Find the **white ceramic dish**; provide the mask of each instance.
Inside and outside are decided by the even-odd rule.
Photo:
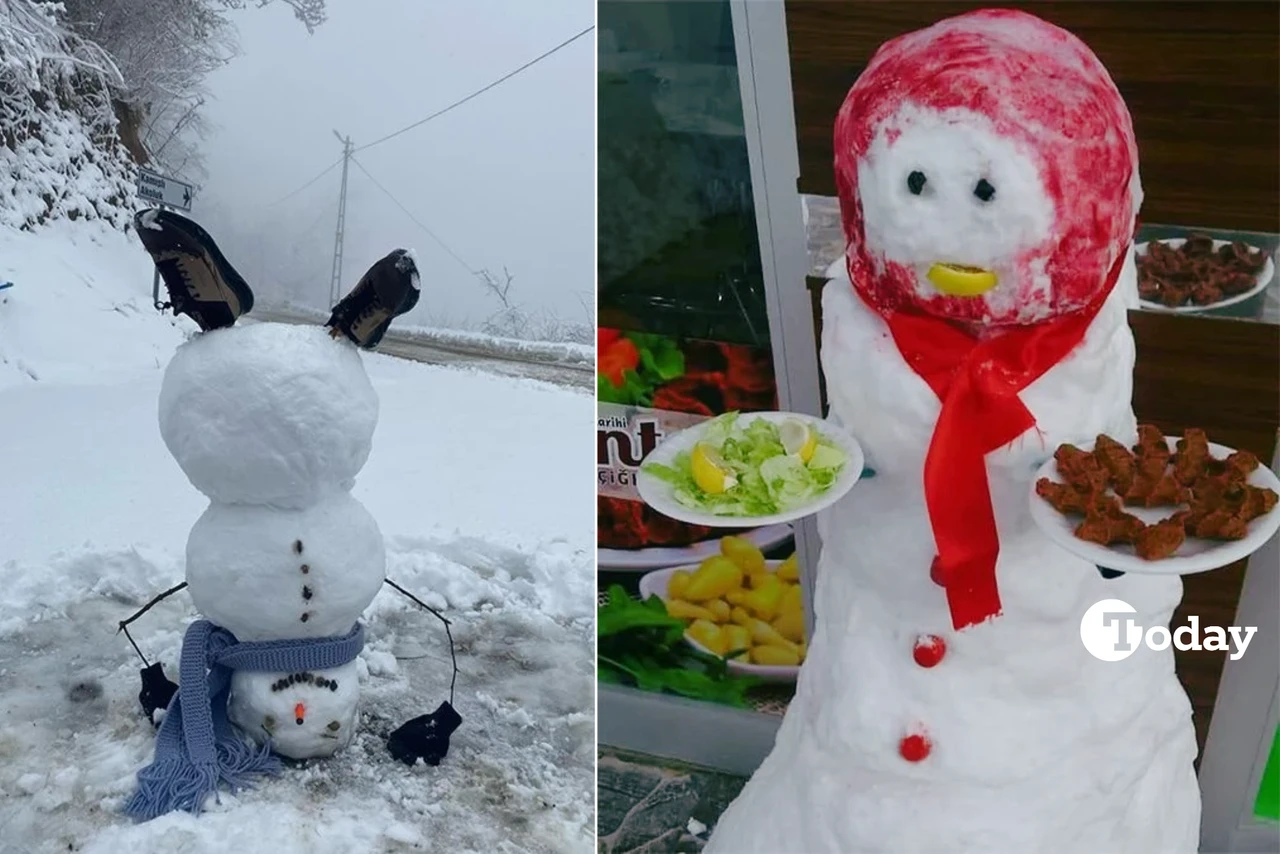
[[[796,681],[800,666],[761,665],[731,660],[726,663],[730,672],[741,676],[752,676],[771,683],[787,683]],[[649,573],[640,579],[639,590],[642,599],[646,599],[651,595],[657,595],[667,602],[667,588],[669,580],[675,572],[682,569],[691,573],[697,569],[697,563],[685,566],[668,568]],[[685,641],[697,650],[711,655],[715,654],[685,633]],[[773,560],[765,562],[769,572],[775,572],[784,561]]]
[[[784,512],[763,516],[736,516],[718,515],[686,507],[675,500],[673,487],[641,468],[637,477],[637,489],[642,499],[650,506],[667,516],[688,523],[712,527],[733,527],[764,526],[794,521],[811,515],[832,505],[847,493],[861,476],[865,462],[863,453],[857,441],[843,429],[827,421],[804,414],[783,412],[756,412],[739,415],[738,424],[744,426],[759,419],[780,423],[789,419],[797,419],[808,424],[845,451],[847,460],[836,480],[826,491],[809,503]],[[682,451],[689,451],[701,438],[706,428],[704,423],[670,435],[649,454],[646,461],[672,466],[675,456]]]
[[[1131,545],[1103,546],[1076,538],[1073,532],[1081,520],[1079,516],[1061,514],[1036,493],[1033,480],[1030,498],[1030,509],[1033,520],[1049,539],[1068,551],[1103,568],[1143,574],[1186,575],[1218,569],[1248,556],[1259,549],[1280,527],[1280,506],[1248,523],[1248,536],[1241,540],[1221,541],[1188,537],[1173,556],[1160,560],[1149,561],[1138,556]],[[1125,507],[1126,511],[1150,524],[1171,516],[1178,508],[1157,508]],[[1247,480],[1251,485],[1269,488],[1280,493],[1280,481],[1268,467],[1260,465]],[[1035,480],[1045,477],[1056,482],[1062,482],[1054,460],[1050,459],[1037,472]],[[1219,460],[1228,456],[1234,449],[1210,443],[1211,454]],[[1176,437],[1165,437],[1171,450],[1176,450]],[[1078,445],[1082,450],[1092,451],[1094,442]]]
[[[598,569],[612,571],[646,571],[697,562],[719,552],[719,536],[682,547],[653,547],[631,550],[597,548]],[[749,540],[764,552],[784,543],[793,536],[793,527],[786,523],[751,529],[740,535]]]
[[[1190,304],[1171,308],[1159,303],[1139,299],[1143,309],[1177,313],[1193,313],[1210,311],[1227,307],[1246,301],[1266,288],[1275,274],[1275,262],[1271,254],[1267,254],[1265,267],[1258,274],[1256,284],[1248,290],[1217,302],[1204,305]],[[1156,241],[1178,250],[1186,242],[1185,238],[1173,238]],[[1135,249],[1138,256],[1146,256],[1150,241],[1136,244]],[[1214,240],[1213,244],[1214,252],[1231,242],[1223,240]],[[1260,247],[1250,246],[1251,250],[1260,251]]]

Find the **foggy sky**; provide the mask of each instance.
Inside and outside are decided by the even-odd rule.
[[[283,204],[269,206],[342,155],[334,129],[351,135],[357,147],[414,122],[521,65],[594,22],[592,0],[328,0],[328,20],[310,36],[283,3],[231,13],[238,27],[241,55],[210,78],[209,118],[217,127],[203,144],[209,178],[193,207],[193,216],[206,224],[267,305],[281,296],[327,309],[340,167]],[[357,155],[357,160],[472,268],[510,269],[515,301],[583,323],[594,292],[594,96],[595,32],[442,117]],[[415,249],[422,267],[423,298],[408,318],[414,324],[476,325],[499,307],[478,283],[353,166],[350,170],[342,293],[350,289],[369,265],[397,245]]]

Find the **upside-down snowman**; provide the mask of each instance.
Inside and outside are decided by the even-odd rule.
[[[197,812],[222,783],[235,789],[250,775],[277,770],[280,756],[297,759],[329,756],[350,743],[355,730],[359,687],[356,661],[365,637],[359,619],[384,582],[386,554],[378,524],[350,491],[371,450],[379,403],[356,347],[375,347],[393,318],[417,302],[418,274],[412,255],[400,249],[375,264],[349,296],[337,305],[327,327],[264,323],[234,326],[237,317],[252,306],[252,293],[200,226],[175,214],[151,210],[137,217],[138,232],[168,287],[175,313],[190,314],[203,331],[180,348],[165,371],[159,402],[160,435],[185,475],[211,502],[190,532],[186,553],[186,586],[202,618],[189,628],[183,642],[176,695],[156,664],[144,671],[143,706],[168,706],[157,739],[155,762],[138,773],[138,791],[124,808],[131,815],[148,819],[177,808]],[[443,736],[437,762],[458,719],[448,704],[416,725]]]
[[[1166,625],[1182,594],[1178,576],[1121,574],[1093,566],[1050,543],[1029,519],[1028,494],[1037,468],[1061,442],[1137,435],[1130,394],[1135,348],[1125,312],[1137,299],[1132,244],[1141,197],[1135,140],[1128,110],[1098,58],[1075,36],[1023,12],[988,10],[958,16],[884,44],[851,89],[835,123],[836,174],[846,238],[846,268],[824,291],[822,358],[833,418],[860,439],[874,473],[818,519],[823,544],[814,597],[816,628],[798,686],[772,752],[719,822],[707,850],[716,854],[803,852],[1194,852],[1201,804],[1192,765],[1196,749],[1189,702],[1175,676],[1172,651],[1142,648],[1120,663],[1094,659],[1080,640],[1081,617],[1092,604],[1112,597],[1134,605],[1140,626]]]

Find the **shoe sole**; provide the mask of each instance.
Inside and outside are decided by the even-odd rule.
[[[366,342],[362,346],[368,349],[376,347],[383,337],[393,319],[411,310],[417,302],[419,294],[416,289],[410,288],[411,297],[407,297],[398,309],[393,311],[384,308],[374,313],[361,324],[351,329],[351,337],[358,343],[362,341]]]
[[[233,324],[236,319],[251,310],[254,302],[252,290],[221,252],[212,238],[202,227],[188,219],[164,210],[154,210],[154,221],[162,227],[158,230],[142,223],[142,217],[153,211],[145,211],[135,216],[135,223],[140,239],[160,271],[170,292],[187,293],[196,302],[226,305],[231,315],[231,324],[206,324],[198,309],[187,306],[180,306],[205,330]],[[167,265],[176,266],[186,277],[175,282],[169,280]],[[170,245],[156,243],[156,236],[166,234]]]
[[[379,309],[371,313],[357,324],[346,328],[339,327],[344,334],[357,345],[365,349],[373,349],[379,344],[394,318],[410,311],[417,303],[420,297],[420,290],[410,284],[400,302],[393,310],[382,304],[382,296],[378,290],[376,282],[369,282],[368,286],[374,288],[374,295],[380,304]],[[407,270],[399,270],[398,261],[395,265],[399,274],[409,276],[420,275],[413,265]],[[359,290],[361,285],[357,283],[357,288],[343,300],[348,299]],[[385,258],[377,263],[384,263]]]

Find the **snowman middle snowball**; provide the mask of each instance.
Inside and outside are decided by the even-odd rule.
[[[263,323],[206,332],[181,347],[166,371],[160,397],[159,425],[167,447],[193,485],[212,500],[188,538],[186,579],[193,602],[204,617],[246,642],[336,637],[349,631],[384,583],[386,559],[383,538],[372,515],[348,492],[369,454],[379,404],[354,344],[332,338],[324,328]],[[245,735],[261,745],[269,741],[274,752],[295,759],[328,756],[351,743],[359,694],[356,661],[335,668],[291,673],[236,671],[232,677],[228,716]]]

